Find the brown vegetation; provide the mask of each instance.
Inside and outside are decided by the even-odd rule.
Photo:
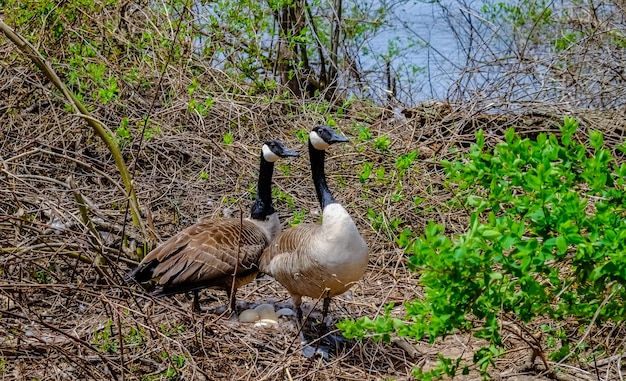
[[[92,106],[92,116],[113,131],[124,117],[129,118],[133,138],[122,142],[122,153],[130,171],[148,236],[131,222],[125,188],[110,152],[82,117],[64,110],[65,100],[30,62],[15,55],[13,44],[2,39],[0,79],[0,353],[0,379],[95,379],[99,380],[168,379],[343,380],[410,379],[412,367],[430,368],[440,353],[465,359],[469,366],[476,343],[470,335],[455,335],[433,344],[395,339],[392,346],[372,341],[353,342],[327,360],[302,358],[295,328],[287,318],[276,328],[263,329],[229,320],[211,311],[227,303],[222,292],[203,291],[205,314],[192,313],[190,299],[182,296],[156,299],[122,283],[123,275],[138,262],[137,252],[151,248],[202,217],[247,213],[256,177],[259,143],[268,138],[278,138],[305,153],[305,146],[296,139],[296,133],[326,121],[324,113],[315,111],[315,99],[266,102],[262,96],[248,95],[246,85],[233,81],[218,70],[206,66],[193,78],[212,91],[213,104],[206,116],[190,111],[187,89],[193,77],[182,69],[166,70],[167,75],[147,73],[155,79],[151,87],[122,86],[119,102]],[[622,114],[570,109],[537,103],[520,105],[517,112],[504,114],[474,103],[460,105],[429,102],[401,112],[355,102],[336,120],[339,128],[353,143],[333,148],[326,168],[331,189],[351,212],[371,250],[369,269],[360,283],[330,306],[335,321],[346,317],[377,316],[388,303],[395,302],[394,314],[402,315],[402,301],[421,297],[416,275],[407,269],[403,253],[383,229],[375,229],[366,214],[370,209],[387,220],[402,219],[402,225],[419,233],[430,219],[444,224],[450,232],[464,232],[468,217],[448,209],[445,202],[455,195],[443,185],[443,171],[438,162],[469,146],[478,127],[484,129],[491,145],[498,141],[507,127],[514,126],[524,135],[557,130],[564,114],[579,118],[583,135],[588,128],[601,129],[610,145],[622,143],[626,127]],[[318,210],[305,154],[301,159],[280,163],[275,174],[275,204],[285,226],[294,219],[294,212],[303,211],[306,221],[316,221]],[[421,157],[403,180],[402,200],[392,200],[393,188],[360,183],[358,176],[364,160],[392,169],[396,156],[418,150]],[[611,350],[600,360],[560,366],[555,377],[574,380],[621,380],[621,342],[603,344]],[[534,355],[527,342],[508,336],[509,351],[498,364],[493,378],[509,380],[542,380],[542,363],[527,364]],[[238,295],[242,306],[270,302],[290,307],[288,293],[266,276],[242,288]],[[358,139],[359,127],[368,127],[373,139],[385,135],[391,140],[389,152],[374,149],[371,141]],[[601,343],[616,326],[584,333],[595,343]],[[308,308],[319,311],[321,304],[308,299]],[[416,212],[413,197],[426,198]],[[227,132],[235,138],[233,144],[223,142]],[[473,367],[466,379],[480,378]],[[567,328],[577,332],[573,322]]]
[[[154,300],[140,291],[123,285],[120,278],[137,260],[132,250],[120,250],[122,236],[140,246],[147,243],[130,223],[122,184],[110,155],[81,118],[64,112],[41,76],[16,67],[4,72],[1,137],[0,156],[2,160],[0,242],[2,253],[0,354],[4,360],[4,377],[19,379],[133,379],[162,374],[171,368],[184,379],[408,379],[412,366],[430,366],[439,351],[471,358],[472,342],[468,337],[456,336],[430,346],[426,342],[389,346],[368,340],[352,344],[328,360],[302,358],[294,326],[284,319],[279,328],[259,329],[209,313],[192,314],[189,299],[183,296]],[[454,195],[442,186],[442,172],[437,160],[451,156],[450,149],[468,147],[476,128],[486,129],[494,142],[506,126],[515,125],[527,134],[556,129],[563,110],[549,110],[518,115],[495,115],[449,104],[436,114],[426,111],[443,104],[424,104],[398,117],[389,117],[383,110],[367,109],[372,136],[384,134],[391,138],[391,151],[397,155],[416,149],[422,154],[401,202],[389,201],[390,189],[363,186],[358,180],[358,169],[364,160],[393,166],[393,156],[374,150],[369,143],[357,141],[356,115],[339,119],[339,128],[352,138],[353,144],[334,149],[328,162],[329,182],[338,199],[348,206],[372,250],[369,271],[356,288],[330,305],[333,318],[375,316],[385,304],[420,297],[416,276],[407,270],[403,254],[383,232],[375,232],[365,214],[370,207],[389,219],[402,218],[407,226],[419,232],[430,218],[444,223],[452,231],[464,231],[465,216],[447,212],[443,202]],[[281,104],[265,104],[252,98],[237,102],[218,99],[211,118],[196,118],[181,104],[155,110],[151,118],[161,131],[143,142],[142,148],[128,144],[123,153],[133,169],[134,182],[144,215],[158,244],[202,216],[218,217],[226,211],[248,213],[251,186],[255,183],[258,145],[264,138],[279,138],[303,150],[304,146],[295,139],[295,132],[323,121],[314,113],[288,117]],[[316,203],[306,159],[282,164],[275,177],[275,186],[283,196],[275,199],[285,225],[293,219],[292,210],[305,210],[307,220],[315,220]],[[262,278],[240,290],[240,302],[252,305],[270,301],[289,307],[288,294],[271,278]],[[531,354],[526,345],[511,340],[511,352],[498,367],[510,380]],[[98,237],[81,220],[74,194],[83,196]],[[206,291],[203,306],[209,310],[225,303],[223,293]],[[421,215],[410,210],[413,196],[426,197]],[[579,116],[595,127],[599,121],[615,126],[607,116],[594,118],[587,113]],[[221,140],[229,130],[237,137],[229,146]],[[621,130],[614,127],[607,135],[621,141]],[[592,374],[586,370],[563,368],[564,373]],[[119,117],[104,108],[98,113],[112,119]],[[182,365],[175,364],[176,358],[185,358]],[[309,307],[321,307],[309,299]],[[603,366],[615,366],[608,359]]]

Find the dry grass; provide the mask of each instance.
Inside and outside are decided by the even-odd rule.
[[[424,341],[407,345],[387,345],[368,340],[352,343],[327,360],[302,358],[293,323],[284,319],[278,328],[258,329],[212,313],[193,314],[186,295],[155,300],[122,284],[121,277],[135,263],[133,254],[120,249],[122,231],[136,238],[125,212],[125,200],[113,161],[79,118],[62,113],[59,103],[52,100],[35,108],[27,106],[4,108],[0,150],[2,165],[0,209],[1,281],[0,353],[3,379],[159,379],[179,376],[183,379],[316,379],[409,379],[412,367],[430,368],[440,353],[470,360],[479,343],[467,335],[454,336],[430,345]],[[339,128],[352,137],[352,144],[332,148],[327,170],[332,190],[351,212],[371,247],[370,266],[363,280],[346,295],[336,298],[331,308],[333,318],[376,316],[385,304],[421,297],[416,275],[407,270],[402,253],[383,230],[375,231],[366,215],[370,207],[387,219],[402,218],[405,226],[419,232],[431,218],[445,224],[451,232],[463,232],[467,217],[445,207],[445,201],[454,196],[443,187],[439,159],[451,158],[450,149],[467,147],[476,128],[488,130],[490,142],[495,142],[507,126],[516,125],[526,134],[556,130],[563,110],[505,116],[439,104],[424,104],[399,118],[369,109],[372,138],[385,134],[392,142],[389,154],[372,149],[371,141],[358,141],[354,114],[341,119]],[[255,184],[259,143],[267,137],[280,138],[303,153],[305,147],[295,139],[295,132],[322,122],[315,113],[288,118],[280,113],[280,105],[221,102],[214,110],[216,117],[195,119],[182,105],[156,111],[153,120],[162,131],[146,140],[141,148],[126,146],[125,154],[134,167],[137,192],[158,244],[202,216],[219,217],[226,208],[248,212],[250,186]],[[314,221],[317,204],[312,191],[305,154],[303,158],[280,163],[274,181],[282,196],[274,200],[285,224],[293,220],[293,209],[306,211],[306,221]],[[416,149],[422,152],[418,164],[405,181],[403,202],[391,202],[393,187],[365,186],[358,181],[359,167],[365,160],[393,168],[395,157]],[[511,380],[539,379],[540,365],[534,370],[523,370],[532,351],[514,335],[509,338],[510,352],[499,362],[493,377]],[[244,287],[239,293],[241,306],[269,302],[289,307],[288,294],[273,280],[266,277]],[[102,236],[100,243],[81,222],[68,178],[76,183],[75,190],[88,199],[88,210]],[[596,370],[574,365],[562,367],[561,379],[596,379]],[[616,379],[619,358],[609,353],[596,368],[605,374],[602,379]],[[620,129],[605,116],[595,119],[586,113],[582,122],[591,128],[600,120],[616,129],[606,131],[610,139],[621,140]],[[224,293],[206,290],[203,306],[211,311],[226,303]],[[416,213],[410,205],[414,196],[424,197],[423,213]],[[237,141],[229,146],[221,139],[230,129]],[[35,98],[45,99],[47,92],[33,89]],[[462,379],[477,379],[476,369]],[[620,338],[621,326],[609,335]],[[311,299],[306,306],[320,310]],[[208,180],[200,179],[200,172],[207,172]],[[599,337],[608,333],[592,332]]]
[[[124,191],[116,168],[105,147],[80,118],[64,111],[62,102],[43,78],[18,62],[12,61],[0,70],[0,315],[0,375],[1,379],[96,380],[173,379],[343,380],[410,379],[412,367],[431,368],[440,354],[463,358],[470,365],[473,352],[481,343],[464,333],[434,343],[398,341],[391,346],[369,340],[352,343],[326,360],[302,358],[296,332],[290,320],[283,320],[278,328],[258,329],[212,313],[193,314],[186,295],[155,300],[122,282],[123,273],[136,264],[135,246],[158,244],[203,216],[218,217],[228,211],[248,213],[251,187],[255,186],[260,142],[275,137],[304,153],[306,147],[296,139],[296,131],[324,122],[324,115],[315,111],[315,99],[298,104],[265,101],[259,97],[230,95],[238,84],[229,82],[221,72],[209,69],[195,79],[213,89],[214,105],[205,117],[187,110],[189,77],[172,67],[161,86],[173,97],[156,102],[168,106],[150,107],[155,95],[122,89],[128,98],[109,106],[100,105],[92,113],[114,130],[123,116],[129,117],[134,139],[123,149],[152,238],[145,238],[130,224]],[[583,135],[587,128],[602,128],[610,145],[622,143],[626,124],[621,115],[557,108],[542,104],[519,105],[517,113],[503,115],[473,104],[424,103],[399,115],[355,102],[344,117],[338,119],[339,129],[352,138],[352,143],[331,148],[327,168],[331,189],[352,214],[372,250],[367,274],[349,293],[335,299],[330,309],[335,321],[347,317],[376,316],[388,302],[395,302],[394,314],[402,315],[402,302],[422,296],[416,275],[407,269],[404,255],[387,231],[375,228],[366,213],[371,209],[388,221],[401,218],[404,227],[420,232],[430,219],[444,224],[450,233],[464,232],[469,217],[446,206],[453,194],[443,186],[443,172],[438,162],[468,147],[477,128],[484,128],[490,145],[498,141],[507,127],[514,126],[524,135],[556,130],[565,113],[581,119]],[[286,227],[294,219],[294,211],[305,211],[305,221],[316,221],[318,211],[305,154],[300,159],[280,162],[273,181],[279,192],[274,202]],[[559,379],[620,380],[623,327],[592,328],[586,337],[606,354],[594,361],[559,366]],[[539,362],[533,368],[526,366],[532,352],[514,323],[506,342],[509,350],[492,373],[493,378],[508,380],[545,380]],[[358,177],[363,162],[368,161],[393,171],[396,156],[419,150],[419,160],[403,180],[402,200],[393,201],[394,185],[361,184]],[[269,302],[289,307],[288,293],[267,276],[239,290],[240,305]],[[373,139],[385,135],[391,140],[389,153],[373,149],[372,140],[358,140],[359,126],[368,127]],[[223,292],[203,291],[203,306],[210,311],[227,304]],[[87,229],[79,213],[74,194],[83,195],[98,235]],[[149,115],[153,136],[140,141],[144,113]],[[459,379],[479,379],[477,370],[470,366],[470,374]],[[12,57],[11,46],[4,44],[0,56]],[[222,143],[227,131],[236,138],[232,145]],[[413,205],[413,197],[426,198],[417,211]],[[306,308],[320,310],[315,300],[307,300]],[[571,321],[561,324],[581,337]],[[538,326],[528,327],[530,335],[539,332]]]

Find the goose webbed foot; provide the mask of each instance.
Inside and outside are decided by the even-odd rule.
[[[238,308],[237,306],[233,307],[229,305],[228,306],[222,305],[211,310],[211,313],[230,320],[237,319],[240,313],[242,312],[247,308]]]
[[[329,327],[323,321],[316,327],[310,327],[311,329],[308,333],[308,337],[313,337],[311,341],[307,340],[304,334],[304,330],[300,329],[300,338],[302,346],[302,355],[307,358],[311,358],[316,356],[320,356],[325,359],[328,359],[330,354],[338,354],[346,350],[350,346],[351,341],[347,339],[336,330],[331,331]]]
[[[301,331],[300,339],[303,346],[302,349],[302,355],[307,358],[311,358],[318,355],[325,359],[328,359],[330,354],[338,354],[345,350],[349,347],[350,341],[338,333],[328,332],[324,335],[310,342],[306,340],[303,333]]]
[[[347,339],[342,335],[338,332],[330,332],[329,333],[327,329],[327,333],[319,338],[321,345],[328,348],[333,350],[333,352],[337,353],[348,347],[351,341]]]
[[[329,359],[329,348],[324,346],[320,345],[319,341],[315,341],[311,343],[306,340],[302,331],[300,331],[300,339],[303,346],[301,351],[303,356],[306,358],[311,358],[317,356],[315,355],[319,355],[324,359]]]
[[[306,358],[311,358],[316,356],[317,355],[321,356],[323,359],[327,360],[329,357],[329,352],[328,348],[321,346],[310,344],[306,344],[302,349],[302,355]]]

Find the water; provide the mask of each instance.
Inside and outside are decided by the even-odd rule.
[[[384,104],[390,100],[405,105],[413,105],[424,100],[448,98],[454,86],[460,87],[458,82],[461,74],[466,67],[466,62],[473,51],[472,39],[481,40],[480,21],[468,27],[479,12],[471,9],[481,6],[484,0],[442,0],[432,3],[413,0],[373,0],[375,4],[363,5],[368,2],[359,2],[365,7],[373,7],[381,6],[392,11],[387,17],[388,24],[383,30],[365,40],[359,51],[351,51],[348,55],[358,60],[359,76],[362,83],[346,83],[342,84],[358,95]],[[204,5],[198,4],[196,9],[199,24],[208,23],[211,18],[220,19],[226,6],[214,2]],[[223,67],[232,53],[228,48],[225,53],[215,53],[210,59],[215,67]],[[390,97],[386,74],[388,70],[387,63],[389,63],[393,77],[397,78],[395,97]],[[259,44],[271,51],[275,38],[268,34],[260,34],[257,38]],[[203,36],[195,42],[199,53],[206,40]],[[247,57],[245,51],[235,53],[243,58]],[[354,49],[351,40],[347,49]],[[492,31],[485,31],[486,36]],[[388,2],[396,1],[395,5]]]
[[[386,74],[387,70],[385,61],[380,55],[391,57],[392,73],[398,78],[396,98],[402,103],[411,104],[428,99],[441,99],[446,97],[448,89],[457,78],[462,66],[458,40],[450,26],[460,14],[460,3],[464,0],[443,0],[437,3],[400,0],[394,5],[386,2],[395,0],[376,0],[368,6],[374,8],[381,6],[392,10],[388,19],[389,25],[379,33],[366,41],[362,50],[357,53],[361,69],[362,84],[353,87],[358,94],[384,103],[388,97]],[[211,17],[219,18],[223,11],[218,3],[203,5],[199,3],[196,9],[199,24],[207,23]],[[270,46],[274,38],[268,35],[261,35],[258,40],[263,45]],[[221,68],[227,55],[217,55],[214,65]],[[195,42],[199,52],[206,41],[205,38],[199,38]],[[389,44],[395,44],[398,53],[389,53]],[[359,91],[359,87],[365,90]]]
[[[547,102],[553,105],[600,108],[623,107],[625,90],[623,75],[622,65],[626,52],[622,30],[626,24],[626,14],[623,9],[611,2],[592,3],[552,0],[529,2],[510,0],[441,0],[435,3],[411,1],[398,6],[390,17],[390,26],[370,41],[370,49],[380,54],[387,52],[389,43],[397,40],[398,46],[406,47],[390,57],[395,76],[399,77],[395,100],[387,97],[387,83],[384,77],[370,77],[368,83],[377,83],[377,88],[372,85],[369,96],[379,101],[393,101],[410,106],[427,99],[448,99],[454,102],[479,101],[486,105],[497,104],[508,105],[538,102]],[[369,59],[362,61],[364,71],[385,70],[384,62],[370,54]],[[519,7],[519,14],[496,6],[500,3]],[[562,42],[564,35],[573,40],[570,46],[558,48],[556,42]],[[481,11],[482,5],[488,5],[488,12]],[[424,68],[419,73],[414,72],[414,67]],[[388,0],[375,0],[382,4]],[[410,44],[417,40],[421,45]]]
[[[370,49],[379,54],[387,51],[390,43],[397,41],[398,45],[408,47],[392,60],[392,65],[401,82],[397,84],[397,98],[403,103],[414,103],[429,99],[443,99],[447,97],[451,87],[459,78],[464,66],[464,51],[466,47],[462,46],[463,39],[456,34],[465,32],[459,29],[466,21],[469,11],[469,5],[455,0],[444,0],[437,3],[409,2],[400,6],[391,13],[390,19],[392,26],[385,30],[370,41]],[[383,98],[387,85],[374,89],[372,96]],[[362,63],[367,67],[382,69],[380,63],[373,60],[366,60]]]

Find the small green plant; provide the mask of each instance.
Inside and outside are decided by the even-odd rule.
[[[199,174],[199,178],[202,180],[208,180],[209,178],[209,177],[208,173],[207,173],[203,171]]]
[[[309,134],[305,129],[300,129],[295,132],[297,138],[300,143],[305,144],[308,142]]]
[[[546,344],[551,352],[548,357],[552,361],[560,361],[571,352],[572,348],[569,342],[566,331],[562,328],[552,328],[545,324],[541,326],[542,330],[546,335]]]
[[[153,127],[146,127],[144,130],[144,139],[147,140],[151,139],[153,136],[162,134],[161,133],[161,129],[160,126],[157,126]]]
[[[228,132],[224,135],[223,140],[224,144],[229,145],[230,145],[234,142],[234,138],[232,133],[230,132]]]
[[[420,208],[421,204],[427,199],[423,197],[415,196],[413,199],[413,203],[416,210],[419,208]]]
[[[188,111],[196,112],[200,115],[204,117],[208,115],[208,113],[212,108],[214,102],[214,98],[206,98],[203,102],[195,98],[190,100],[187,107]]]
[[[402,200],[403,198],[403,194],[399,192],[395,192],[391,194],[391,198],[393,201],[394,202],[398,202]]]
[[[121,121],[120,127],[115,130],[115,136],[112,137],[115,142],[117,143],[118,147],[123,148],[129,145],[131,141],[132,135],[129,126],[129,120],[127,117],[123,117]]]
[[[574,45],[580,41],[583,37],[582,33],[578,32],[570,32],[568,33],[564,33],[554,41],[554,46],[557,51],[562,51],[566,50],[570,48]]]
[[[101,102],[106,105],[109,102],[117,98],[118,92],[119,94],[119,90],[116,79],[110,77],[106,84],[107,86],[98,90],[98,97]]]
[[[391,180],[391,176],[387,176],[385,167],[381,166],[374,171],[376,176],[376,182],[382,185],[388,184]]]
[[[112,330],[113,322],[111,318],[108,318],[103,328],[98,329],[94,333],[93,343],[95,348],[100,351],[105,352],[113,353],[117,352],[119,346],[119,342],[117,341],[117,337]]]
[[[399,173],[399,176],[402,178],[404,174],[411,166],[414,163],[418,156],[418,151],[414,150],[407,154],[402,155],[396,159],[395,166]]]
[[[232,195],[226,195],[222,197],[222,203],[226,205],[237,205],[238,203],[238,198]]]
[[[35,281],[39,284],[49,284],[53,283],[53,279],[51,275],[51,271],[54,267],[50,266],[46,269],[38,269],[40,270],[34,269],[32,271],[32,275],[35,279]]]
[[[129,334],[124,335],[123,340],[126,346],[127,345],[141,345],[145,343],[145,334],[143,331],[139,330],[135,327],[131,327]]]
[[[376,211],[370,208],[369,208],[366,214],[366,216],[370,222],[372,226],[372,227],[375,231],[379,231],[382,227],[384,224],[384,216]]]
[[[590,131],[588,145],[575,142],[573,135],[579,125],[572,119],[566,118],[561,128],[561,137],[540,133],[536,139],[521,138],[512,128],[505,133],[504,140],[492,149],[487,146],[482,131],[478,131],[470,152],[451,162],[443,161],[449,187],[453,189],[463,208],[471,214],[466,233],[455,235],[446,234],[444,226],[429,222],[423,235],[412,238],[408,232],[402,232],[397,242],[405,247],[410,267],[418,272],[425,291],[424,299],[405,302],[406,314],[404,319],[391,318],[389,311],[373,320],[365,318],[354,321],[347,320],[338,325],[348,337],[372,336],[377,340],[389,341],[390,333],[433,341],[457,331],[467,331],[486,342],[473,356],[474,363],[484,376],[504,350],[502,319],[509,320],[509,324],[525,324],[547,317],[559,322],[574,318],[581,326],[606,322],[622,323],[625,318],[624,305],[626,298],[626,221],[626,164],[617,164],[603,144],[602,133]],[[586,345],[583,339],[580,346],[570,344],[562,329],[545,329],[548,357],[556,360],[576,355]],[[460,369],[458,360],[440,358],[437,373],[415,373],[419,379],[428,380],[445,375],[452,376]],[[381,227],[384,221],[370,210],[367,215],[375,227]]]
[[[359,174],[359,180],[361,184],[365,184],[366,182],[369,178],[371,174],[373,166],[373,163],[367,162],[363,163],[363,168]]]
[[[0,356],[0,374],[4,375],[5,374],[7,373],[8,369],[8,363],[6,359],[2,356]]]
[[[400,227],[404,222],[401,218],[395,218],[389,221],[383,213],[378,212],[371,208],[369,208],[366,214],[366,216],[370,222],[374,230],[380,232],[387,234],[390,238],[395,239],[399,233]]]
[[[180,325],[172,327],[173,326],[168,326],[164,324],[160,324],[159,328],[162,334],[168,337],[172,338],[176,337],[180,335],[180,333],[185,332],[186,328],[184,325]]]
[[[290,226],[295,226],[303,222],[305,218],[306,214],[306,211],[304,210],[297,210],[293,212],[294,216],[293,220],[290,222]]]
[[[372,138],[370,130],[368,127],[360,126],[358,129],[358,136],[357,138],[358,142],[363,142],[371,140]]]
[[[278,170],[286,176],[290,176],[291,172],[291,166],[288,164],[279,164],[277,167]]]
[[[182,379],[182,377],[178,370],[182,368],[188,360],[186,356],[182,355],[175,355],[169,356],[167,352],[161,352],[160,357],[158,361],[164,363],[168,365],[166,369],[162,372],[158,374],[146,375],[142,377],[142,381],[148,381],[161,380],[174,381]]]
[[[284,202],[288,205],[290,209],[293,209],[295,205],[295,201],[293,197],[286,193],[276,187],[272,187],[272,195],[275,200],[279,202]]]
[[[391,144],[391,142],[389,138],[385,135],[379,137],[374,140],[374,148],[380,151],[384,152],[388,151]]]
[[[187,360],[187,358],[183,355],[173,355],[171,358],[172,361],[177,368],[182,368]]]

